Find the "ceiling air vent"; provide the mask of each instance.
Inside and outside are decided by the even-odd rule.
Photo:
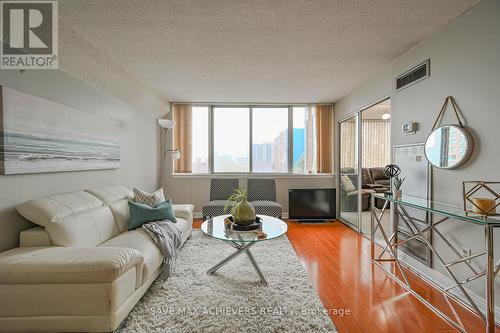
[[[396,78],[396,91],[409,87],[409,86],[418,82],[430,76],[430,58],[422,63],[414,67],[413,68],[397,77]]]

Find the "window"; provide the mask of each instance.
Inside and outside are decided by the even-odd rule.
[[[213,107],[213,136],[214,172],[222,173],[227,172],[231,173],[236,172],[249,172],[249,162],[250,158],[249,149],[249,108],[241,107]]]
[[[270,108],[254,107],[252,111],[252,172],[258,172],[269,173],[273,172],[288,173],[288,107]]]
[[[181,159],[174,161],[174,173],[179,174],[235,173],[284,174],[288,173],[301,174],[332,173],[333,141],[333,110],[331,105],[311,106],[302,105],[256,106],[205,105],[173,104],[173,117],[176,123],[173,133],[173,149],[180,149]]]

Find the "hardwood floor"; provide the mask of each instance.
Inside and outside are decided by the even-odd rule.
[[[339,222],[320,224],[304,224],[288,221],[289,229],[287,235],[299,258],[306,270],[326,309],[330,310],[330,316],[339,332],[459,332],[455,328],[435,314],[395,282],[370,260],[370,242],[365,238],[346,226]],[[456,314],[461,315],[461,321],[469,332],[484,332],[484,325],[478,317],[454,302],[443,297],[441,293],[417,277],[408,272],[409,282],[419,293],[439,306],[440,309],[452,318],[456,318]],[[198,219],[194,222],[194,228],[199,228],[202,220]]]

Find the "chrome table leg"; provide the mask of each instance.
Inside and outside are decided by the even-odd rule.
[[[252,252],[251,254],[250,250],[246,250],[246,254],[247,254],[254,269],[259,276],[261,284],[265,286],[267,286],[267,282],[257,263],[254,258]]]
[[[493,240],[493,225],[485,225],[485,233],[486,271],[486,284],[485,288],[486,292],[486,333],[494,333],[495,329],[495,319],[494,292],[495,265],[494,261]]]
[[[207,271],[207,274],[213,274],[219,269],[243,253],[246,253],[250,261],[252,266],[258,275],[260,279],[261,284],[265,286],[268,284],[253,255],[250,251],[249,248],[256,243],[253,242],[242,245],[237,242],[227,242],[227,244],[237,249],[236,251],[215,265]]]
[[[215,265],[207,271],[208,274],[212,274],[216,272],[219,269],[243,253],[250,247],[255,243],[248,243],[244,245],[241,245],[233,242],[231,246],[236,247],[237,251],[227,257]],[[235,245],[237,246],[232,246]]]

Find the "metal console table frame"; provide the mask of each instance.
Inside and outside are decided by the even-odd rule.
[[[480,216],[468,215],[460,208],[410,196],[404,196],[399,199],[381,194],[371,194],[371,257],[372,261],[406,290],[439,316],[447,321],[460,331],[466,333],[466,329],[412,289],[407,278],[397,254],[398,247],[412,240],[419,239],[429,248],[437,261],[441,263],[452,280],[453,284],[443,289],[438,287],[443,294],[472,311],[485,322],[485,332],[490,333],[495,332],[495,317],[494,280],[500,270],[500,266],[495,264],[493,248],[494,242],[493,229],[500,226],[500,217],[486,218]],[[449,222],[454,219],[474,224],[484,227],[485,233],[485,247],[483,251],[466,256],[462,255],[452,243],[436,227],[445,222]],[[464,287],[464,285],[485,275],[486,314],[482,313],[477,305]],[[442,216],[436,223],[432,217],[429,226],[419,229],[405,207],[409,207]],[[431,231],[444,242],[457,258],[447,263],[424,235]],[[464,264],[471,272],[471,276],[463,280],[458,279],[450,268],[458,264]],[[392,204],[393,208],[392,221],[392,228],[390,236],[384,228],[382,221],[384,214]],[[410,229],[411,236],[403,240],[398,240],[397,231],[399,219]],[[470,264],[469,260],[485,255],[485,267],[484,271],[478,271]],[[382,251],[379,255],[375,257],[375,236],[378,229],[382,235],[384,243]],[[380,262],[392,261],[395,265],[395,270],[399,270],[402,280],[397,276]],[[448,291],[457,287],[467,301],[462,300]],[[374,204],[376,199],[385,200],[382,209],[377,209]],[[390,258],[384,258],[384,254],[388,254]]]

